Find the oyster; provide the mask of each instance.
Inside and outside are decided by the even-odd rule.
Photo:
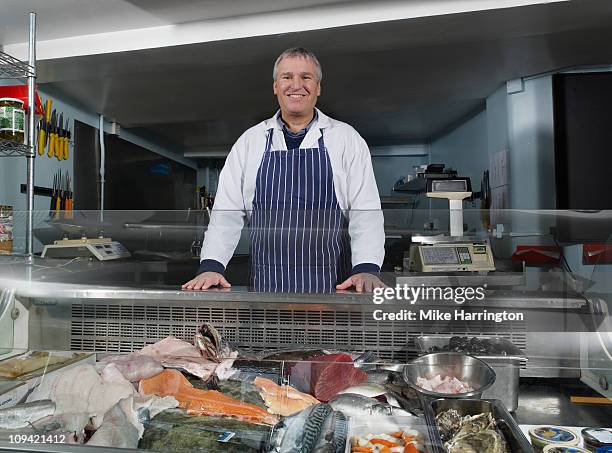
[[[463,436],[457,436],[449,443],[445,445],[448,453],[510,453],[507,445],[502,435],[496,431],[491,429],[486,429],[479,432],[467,434]]]
[[[454,435],[461,427],[462,420],[462,416],[454,409],[449,409],[449,410],[442,412],[436,416],[436,420],[440,434],[441,439],[445,442],[450,440]]]
[[[454,437],[461,437],[472,434],[476,434],[484,430],[491,429],[495,429],[496,425],[491,413],[483,413],[473,416],[467,416],[462,420],[460,428],[454,435]]]
[[[473,416],[467,415],[462,417],[455,409],[449,409],[437,415],[436,420],[441,438],[448,453],[510,453],[509,447],[502,432],[498,429],[496,421],[491,413],[481,413]]]

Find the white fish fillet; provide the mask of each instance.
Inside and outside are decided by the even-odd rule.
[[[116,404],[104,416],[103,422],[87,443],[86,445],[121,448],[137,448],[139,438],[138,431],[128,420],[120,405]]]
[[[443,378],[441,375],[436,375],[430,379],[418,377],[416,382],[417,386],[429,391],[440,393],[453,394],[464,393],[472,391],[473,389],[469,384],[454,377],[447,376]]]
[[[102,368],[111,363],[115,365],[126,379],[132,382],[135,382],[152,377],[163,371],[163,367],[159,361],[154,357],[136,353],[132,353],[127,355],[119,355],[106,357],[99,362],[97,366]]]
[[[148,345],[136,353],[152,357],[159,361],[165,368],[174,368],[184,370],[204,380],[208,380],[214,373],[218,365],[217,363],[206,358],[202,357],[200,350],[193,345],[182,340],[172,337],[168,337],[152,345]]]
[[[187,372],[204,380],[208,380],[214,373],[217,367],[217,363],[209,361],[201,357],[199,358],[183,357],[161,356],[159,358],[163,366],[167,368],[181,369],[187,371]]]
[[[137,396],[126,398],[119,403],[127,419],[137,430],[139,439],[141,438],[144,432],[143,417],[143,412],[148,410],[148,415],[145,419],[149,419],[153,417],[164,410],[178,407],[179,403],[174,397],[170,396],[162,398],[156,395],[151,395],[143,396],[137,395]]]
[[[154,357],[162,355],[186,357],[196,357],[201,358],[202,356],[200,351],[192,344],[174,337],[167,337],[154,344],[145,346],[137,353]]]
[[[118,402],[125,398],[134,395],[135,390],[131,383],[125,379],[115,366],[111,364],[104,368],[105,375],[101,377],[92,365],[81,365],[57,374],[45,379],[33,392],[27,401],[35,401],[41,399],[50,399],[56,403],[56,414],[74,414],[85,413],[92,417],[93,428],[99,427],[106,412]]]

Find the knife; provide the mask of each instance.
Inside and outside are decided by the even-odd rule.
[[[57,127],[56,132],[56,140],[55,153],[54,151],[55,157],[59,160],[63,160],[63,113],[64,112],[60,113]]]
[[[63,158],[64,160],[68,160],[68,148],[69,144],[68,133],[69,121],[67,117],[65,124],[64,132],[63,149]]]
[[[38,153],[41,157],[43,155],[49,139],[49,125],[51,114],[51,107],[52,103],[51,99],[47,99],[45,103],[44,115],[40,120],[39,132]]]
[[[54,156],[55,129],[56,121],[57,121],[56,112],[54,108],[49,124],[49,135],[48,152],[47,156],[50,158]]]
[[[57,174],[54,175],[53,183],[52,198],[51,196],[50,210],[52,213],[55,209],[56,200],[55,202],[56,195],[56,190],[57,178]]]
[[[39,157],[40,156],[42,156],[44,152],[45,138],[46,137],[45,133],[44,118],[39,119],[38,128],[39,132],[38,139],[38,146],[37,148]]]
[[[68,159],[70,142],[71,140],[71,129],[68,129],[67,132],[67,138],[66,155],[66,159]],[[67,126],[68,128],[68,125]]]

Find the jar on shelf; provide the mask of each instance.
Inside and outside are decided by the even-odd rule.
[[[8,98],[0,98],[0,138],[13,141],[19,143],[24,143],[25,129],[25,116],[24,103],[22,100],[14,98]]]

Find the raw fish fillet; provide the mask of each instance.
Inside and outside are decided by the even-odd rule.
[[[470,392],[474,389],[466,383],[454,377],[447,376],[442,379],[441,375],[436,375],[430,379],[419,377],[418,376],[416,384],[425,390],[431,391],[439,393],[454,394]]]
[[[347,354],[339,353],[312,357],[309,361],[297,363],[291,370],[291,384],[301,391],[309,393],[320,401],[327,402],[341,391],[345,389],[359,384],[367,380],[367,374],[354,366],[352,358]]]
[[[202,357],[200,350],[191,344],[182,340],[172,337],[168,337],[156,343],[145,347],[136,353],[151,357],[157,360],[166,368],[175,368],[182,369],[204,380],[210,379],[215,372],[218,364],[214,361]]]
[[[138,396],[123,399],[119,404],[128,421],[135,427],[138,433],[140,439],[145,431],[143,423],[151,419],[164,410],[178,407],[179,403],[175,398],[170,396],[162,398],[156,395]]]
[[[101,366],[107,365],[111,363],[115,365],[126,379],[132,382],[136,382],[156,375],[163,371],[163,367],[159,361],[155,358],[147,355],[133,353],[126,355],[110,356],[106,357],[99,362]]]
[[[86,445],[119,448],[137,448],[139,439],[139,435],[137,430],[128,420],[120,405],[116,404],[105,415],[101,425],[92,436]]]
[[[55,355],[53,355],[48,352],[32,351],[4,361],[0,365],[0,377],[14,378],[42,368],[70,360],[70,357],[62,357]]]
[[[268,407],[268,412],[284,416],[289,416],[301,411],[309,406],[320,403],[317,399],[307,394],[301,392],[288,385],[284,385],[280,386],[271,380],[266,378],[256,377],[253,384],[260,389],[260,395],[263,399]]]
[[[159,356],[158,357],[164,367],[169,368],[182,369],[193,375],[198,377],[205,381],[211,378],[217,367],[217,363],[201,357],[197,358],[189,357]]]
[[[213,390],[203,390],[195,389],[189,381],[177,370],[166,370],[154,377],[140,381],[139,392],[144,395],[155,394],[159,396],[173,396],[179,401],[179,407],[186,409],[190,415],[227,416],[259,424],[268,424],[272,425],[277,422],[277,418],[261,408],[235,399]]]
[[[172,337],[167,337],[154,344],[145,346],[137,353],[153,357],[162,355],[186,357],[202,357],[201,352],[193,345],[185,341]]]
[[[92,417],[93,428],[99,427],[106,412],[122,399],[132,396],[135,392],[131,383],[124,378],[114,365],[108,365],[102,378],[91,364],[78,366],[44,379],[28,398],[28,402],[43,399],[50,399],[55,402],[56,406],[55,414],[76,414],[85,413]]]
[[[50,416],[32,423],[31,426],[37,433],[43,432],[47,435],[52,434],[57,434],[59,439],[65,438],[65,443],[72,443],[83,444],[85,437],[85,427],[90,424],[91,419],[89,415],[85,413],[78,414],[62,414]]]

